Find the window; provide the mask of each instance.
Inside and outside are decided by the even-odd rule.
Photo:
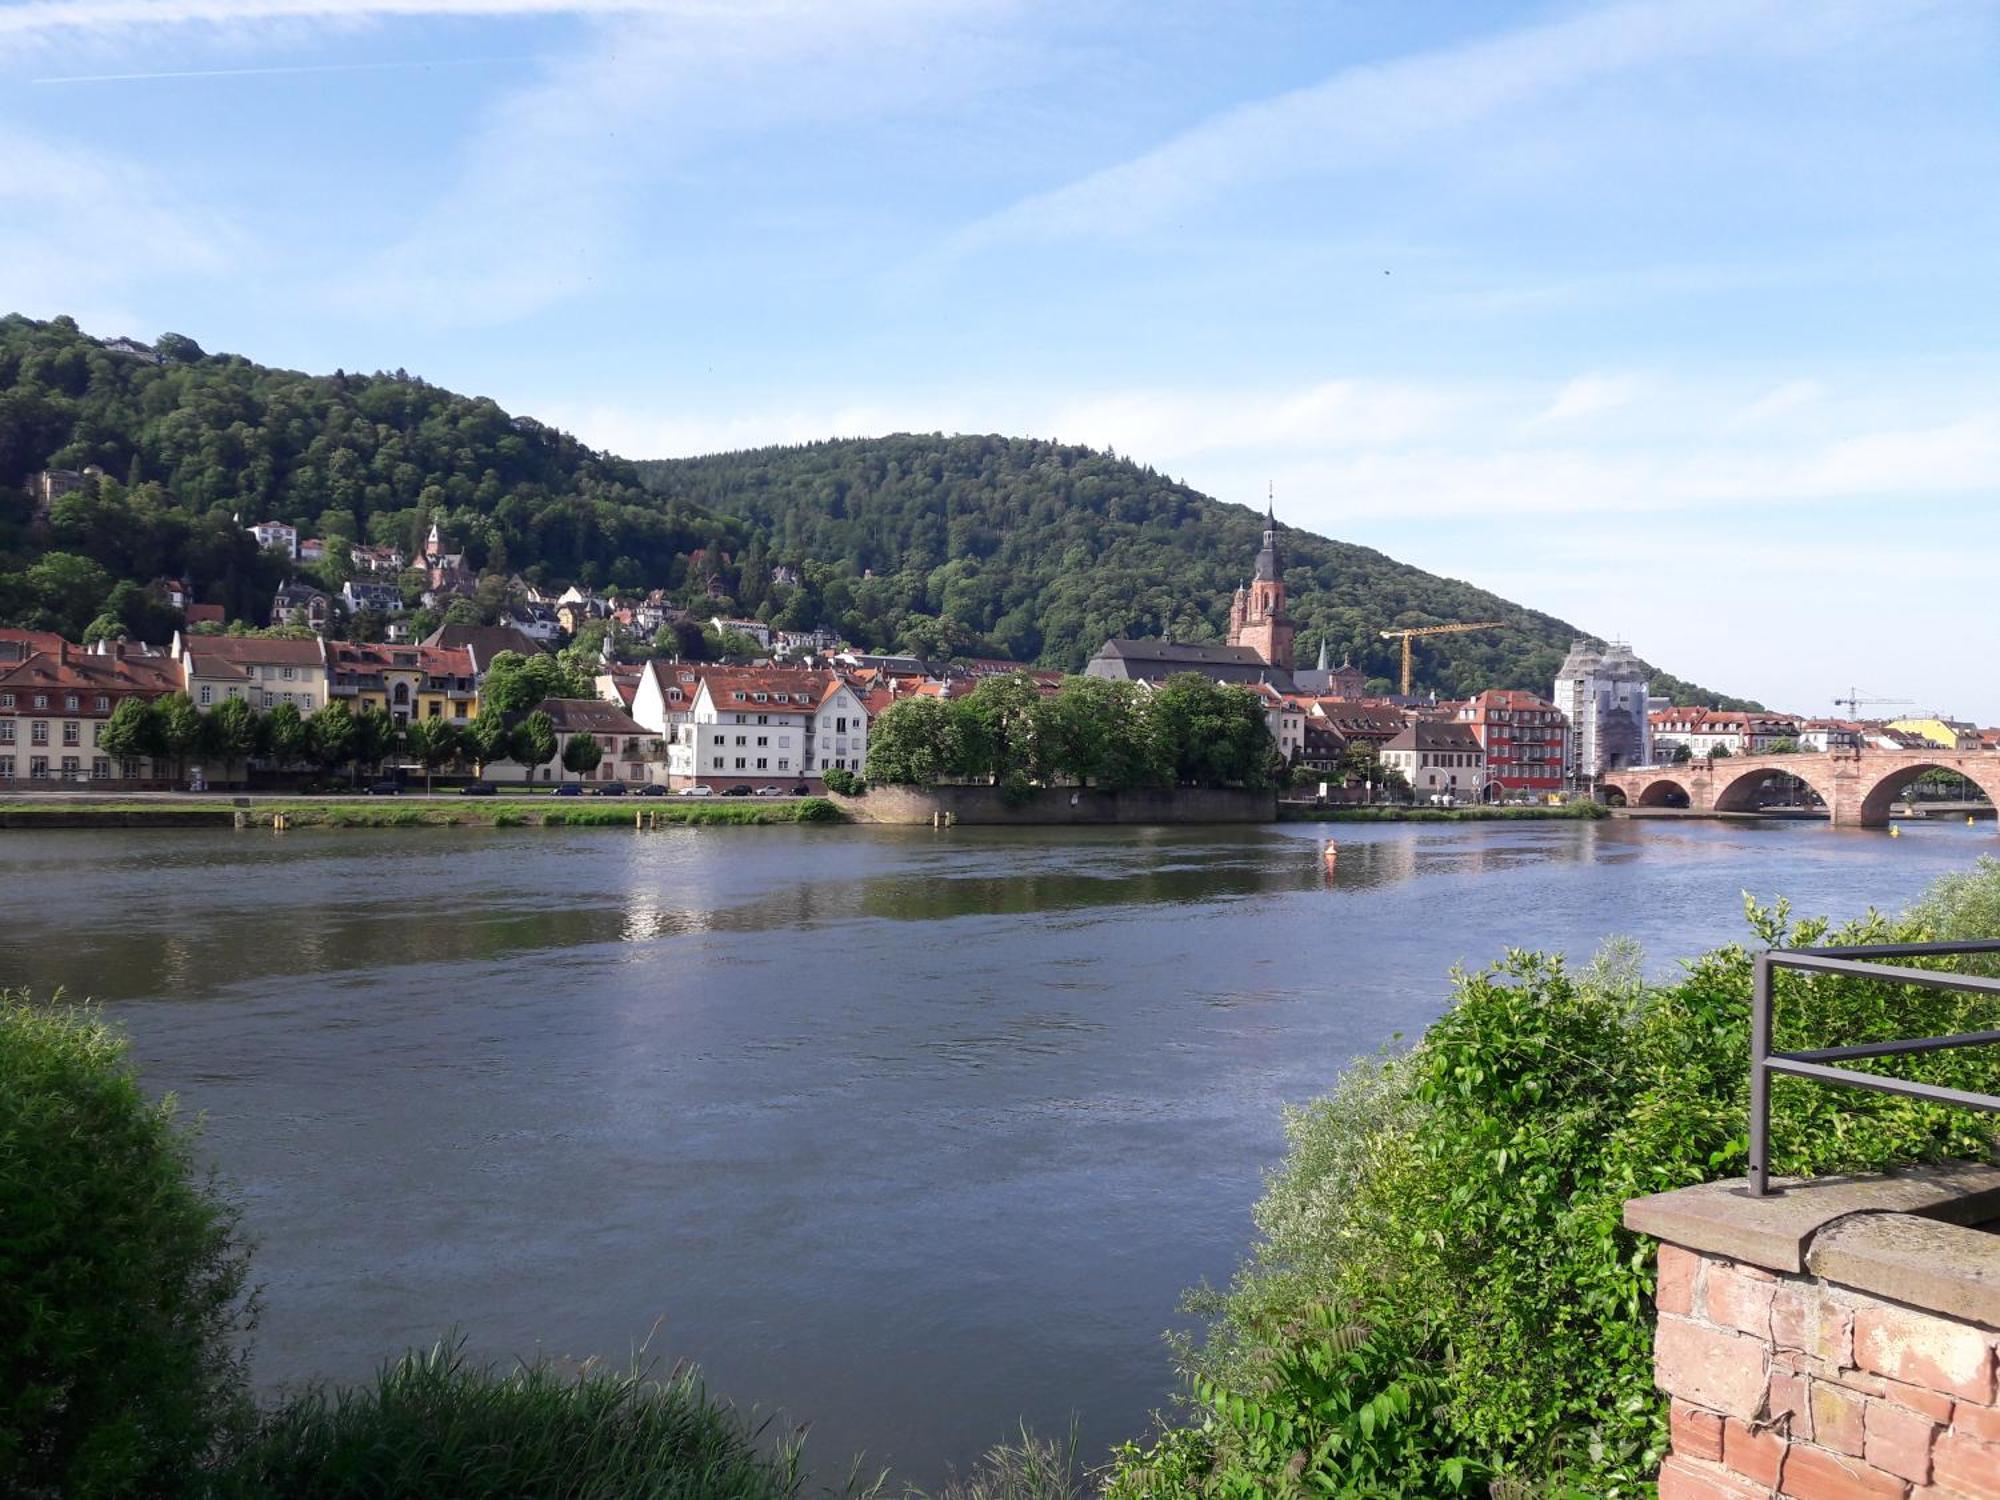
[[[768,762],[767,758],[759,757],[756,762],[756,769],[763,770],[768,768]]]
[[[80,744],[80,725],[75,721],[65,721],[62,727],[62,743],[66,746],[76,746]]]
[[[746,760],[742,757],[736,757],[734,763],[736,770],[743,770],[746,766]]]
[[[779,757],[777,764],[777,769],[781,771],[785,771],[789,769],[789,757]]]
[[[778,746],[781,748],[789,748],[790,742],[790,736],[787,734],[778,736]]]
[[[37,709],[46,709],[49,705],[49,699],[47,694],[35,694],[33,700],[33,706]]]
[[[288,666],[282,669],[282,679],[288,681],[293,680],[295,675],[295,669]]]
[[[755,721],[760,725],[769,725],[770,719],[768,714],[758,714]],[[761,702],[762,696],[763,695],[758,695]]]
[[[739,734],[735,737],[734,742],[736,746],[741,747],[747,744],[747,737]]]
[[[13,745],[16,741],[16,721],[10,720],[0,720],[0,744]]]
[[[767,747],[769,743],[769,737],[766,735],[758,735],[755,742],[758,747]]]
[[[108,757],[99,756],[93,758],[91,776],[95,779],[102,780],[111,778],[111,764]]]
[[[0,757],[0,781],[10,781],[16,776],[16,765],[15,758],[11,756]]]
[[[15,707],[16,702],[15,695],[10,692],[6,693],[0,693],[0,707],[11,708]]]
[[[208,706],[212,701],[212,687],[205,684],[199,688],[198,701],[201,706]]]
[[[29,772],[30,779],[43,780],[48,779],[48,758],[44,756],[31,756]]]
[[[713,768],[718,771],[724,769],[724,758],[720,756],[713,757]]]
[[[121,775],[128,780],[135,780],[140,778],[140,761],[136,758],[126,758],[121,761]]]
[[[48,734],[48,725],[46,721],[37,720],[31,723],[31,744],[45,746],[49,743]]]
[[[67,711],[77,711],[80,706],[80,696],[73,693],[65,695],[64,706]]]

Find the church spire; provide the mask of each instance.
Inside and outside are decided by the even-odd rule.
[[[1330,667],[1328,641],[1323,635],[1319,645],[1317,669],[1321,674],[1329,671]]]

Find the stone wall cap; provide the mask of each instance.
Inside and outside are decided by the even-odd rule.
[[[1629,1229],[1689,1249],[1745,1262],[1770,1270],[1796,1273],[1805,1270],[1806,1250],[1816,1234],[1832,1222],[1854,1214],[1912,1214],[1962,1225],[2000,1218],[2000,1167],[1964,1162],[1905,1169],[1880,1175],[1773,1180],[1771,1193],[1761,1199],[1750,1194],[1747,1179],[1725,1180],[1628,1200],[1622,1220]]]
[[[1909,1214],[1867,1214],[1854,1215],[1829,1226],[1815,1236],[1806,1256],[1806,1268],[1815,1276],[1884,1298],[1966,1321],[2000,1328],[2000,1234]]]

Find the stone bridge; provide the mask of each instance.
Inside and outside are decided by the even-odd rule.
[[[1811,789],[1825,805],[1835,826],[1886,827],[1892,805],[1925,771],[1944,770],[1966,777],[2000,808],[2000,755],[1990,751],[1933,751],[1868,750],[1730,757],[1610,772],[1601,779],[1608,799],[1632,806],[1685,807],[1701,812],[1756,811],[1759,789],[1774,771],[1795,778]]]

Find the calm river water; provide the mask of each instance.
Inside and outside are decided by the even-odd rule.
[[[1897,906],[1997,844],[1992,824],[1913,828],[1901,839],[1825,826],[1597,823],[1342,826],[1338,880],[1321,876],[1317,829],[1086,831],[792,829],[4,834],[13,915],[0,939],[5,981],[96,996],[131,1033],[148,1082],[207,1115],[207,1146],[247,1205],[267,1297],[256,1366],[265,1383],[365,1374],[383,1354],[460,1327],[482,1355],[655,1353],[698,1360],[723,1393],[812,1420],[817,1465],[840,1470],[855,1452],[927,1481],[1028,1421],[1057,1433],[1074,1420],[1092,1458],[1168,1400],[1173,1376],[1161,1339],[1187,1286],[1226,1279],[1250,1240],[1249,1206],[1281,1148],[1281,1106],[1320,1092],[1348,1059],[1437,1014],[1455,961],[1482,962],[1512,943],[1587,952],[1612,933],[1639,938],[1655,964],[1742,934],[1739,893],[1786,894],[1809,913]]]

